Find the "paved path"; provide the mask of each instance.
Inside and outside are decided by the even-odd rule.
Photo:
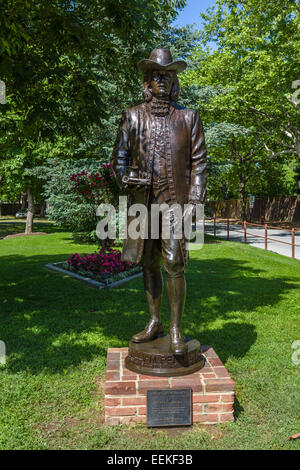
[[[286,230],[272,229],[268,229],[268,236],[269,237],[275,240],[268,240],[268,250],[286,256],[291,257],[292,253],[292,246],[279,242],[282,241],[291,243],[291,231]],[[247,225],[247,243],[253,246],[264,249],[265,247],[264,233],[265,231],[264,227],[258,227]],[[230,224],[230,241],[244,242],[244,232],[243,225]],[[217,222],[216,227],[216,236],[222,238],[227,238],[227,223],[221,222]],[[205,233],[213,235],[213,221],[205,220]],[[295,258],[300,260],[300,247],[295,246]],[[295,232],[295,244],[300,245],[300,233]],[[255,235],[258,235],[264,238],[260,238]]]

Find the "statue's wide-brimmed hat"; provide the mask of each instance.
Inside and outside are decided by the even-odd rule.
[[[175,61],[173,62],[171,53],[169,49],[154,49],[151,53],[149,59],[144,59],[138,62],[137,67],[144,73],[154,69],[157,70],[174,71],[177,73],[183,72],[187,68],[187,63],[182,60]]]

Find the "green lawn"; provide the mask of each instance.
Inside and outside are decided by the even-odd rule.
[[[292,363],[292,343],[300,337],[300,262],[232,241],[206,244],[202,250],[192,253],[187,272],[188,292],[183,327],[185,334],[196,337],[204,344],[213,345],[237,384],[235,411],[236,422],[212,427],[195,426],[189,430],[154,431],[140,425],[132,426],[106,427],[103,423],[103,385],[107,347],[126,346],[131,335],[143,328],[147,320],[142,279],[134,280],[113,290],[96,290],[81,282],[44,269],[46,263],[64,260],[72,252],[91,251],[97,247],[73,244],[69,233],[58,232],[54,232],[44,236],[11,238],[0,240],[0,340],[5,341],[7,349],[7,364],[0,367],[0,449],[7,449],[187,449],[300,449],[300,441],[287,441],[287,437],[300,431],[300,398],[299,378],[300,366]],[[163,303],[163,319],[168,322],[167,306]]]
[[[17,219],[13,217],[9,216],[9,218],[0,218],[0,239],[8,235],[13,235],[19,233],[24,233],[25,229],[25,225],[26,219]],[[34,224],[34,231],[39,232],[50,233],[62,231],[62,230],[54,226],[54,224],[46,219],[35,219]]]

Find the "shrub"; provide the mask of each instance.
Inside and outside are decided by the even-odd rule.
[[[90,242],[93,243],[97,240],[96,235],[91,233],[96,230],[97,220],[96,211],[97,207],[101,202],[117,204],[119,190],[115,181],[110,164],[102,164],[97,161],[85,159],[75,160],[64,160],[49,159],[46,166],[42,167],[38,167],[34,170],[35,176],[44,180],[44,185],[43,192],[48,204],[47,211],[47,216],[57,225],[65,227],[75,233],[84,232],[86,235],[79,235],[88,242],[89,238],[86,234],[90,234]]]

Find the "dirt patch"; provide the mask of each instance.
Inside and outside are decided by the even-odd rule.
[[[161,431],[168,435],[168,437],[179,437],[183,434],[189,431],[191,431],[192,428],[189,426],[183,426],[181,427],[163,427],[157,428],[157,431]]]
[[[47,449],[76,449],[78,445],[78,441],[85,438],[87,439],[90,434],[95,432],[100,428],[104,426],[104,416],[98,408],[92,408],[94,409],[87,410],[79,416],[71,417],[66,417],[60,420],[51,420],[41,423],[37,423],[32,426],[35,431],[40,435],[42,435],[47,444]]]
[[[43,232],[34,232],[31,234],[19,233],[15,234],[7,235],[3,237],[3,239],[14,238],[22,236],[28,237],[32,236],[43,235],[48,235],[47,233]]]

